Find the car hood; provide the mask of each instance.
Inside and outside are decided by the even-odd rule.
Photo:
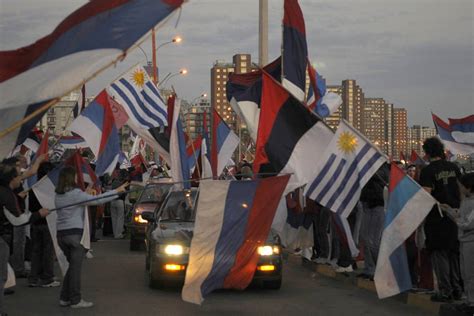
[[[157,226],[152,232],[151,235],[154,241],[161,243],[169,240],[178,241],[186,244],[190,244],[193,234],[194,226],[194,222],[160,222]]]

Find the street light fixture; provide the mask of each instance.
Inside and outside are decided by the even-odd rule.
[[[155,65],[154,65],[151,63],[150,62],[148,56],[143,48],[139,45],[137,45],[137,46],[144,55],[147,63],[147,65],[149,65],[157,67],[156,62],[156,53],[159,49],[160,48],[168,44],[174,43],[178,43],[182,42],[183,39],[179,36],[176,36],[170,40],[159,45],[156,49],[152,50],[153,54],[153,60],[155,60]],[[154,36],[153,39],[154,41]]]
[[[155,51],[157,51],[162,47],[168,44],[175,43],[179,44],[178,43],[182,42],[182,38],[179,36],[175,36],[177,37],[172,38],[172,40],[165,42],[161,44],[157,47]]]
[[[191,101],[191,104],[194,104],[195,101],[199,99],[206,98],[207,96],[207,94],[206,93],[202,93],[202,94],[198,96]]]
[[[181,69],[179,72],[175,73],[172,74],[171,72],[166,75],[164,79],[159,82],[158,87],[159,87],[164,84],[170,79],[176,76],[181,75],[185,75],[189,72],[188,71],[187,69]]]

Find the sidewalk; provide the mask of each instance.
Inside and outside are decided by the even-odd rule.
[[[335,279],[346,284],[352,285],[365,290],[370,291],[377,295],[374,282],[366,279],[356,278],[357,272],[349,273],[336,273],[334,269],[329,265],[319,264],[309,261],[303,261],[301,256],[299,256],[292,254],[288,254],[288,260],[296,264],[300,264],[304,267],[325,277]],[[467,315],[453,309],[450,304],[444,304],[430,301],[431,294],[427,293],[410,293],[406,292],[387,299],[391,300],[395,300],[405,304],[411,305],[440,316],[465,316]]]

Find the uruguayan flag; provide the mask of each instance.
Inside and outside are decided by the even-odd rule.
[[[127,123],[133,131],[142,137],[146,143],[158,151],[165,160],[169,161],[169,140],[164,134],[164,127],[168,125],[167,105],[163,100],[157,88],[151,80],[141,65],[136,65],[111,84],[107,89],[108,93],[123,107],[126,112],[129,119]]]
[[[361,190],[367,182],[379,168],[387,160],[386,156],[375,147],[361,134],[348,123],[344,120],[342,120],[332,140],[325,152],[322,156],[319,164],[315,169],[314,176],[311,177],[313,181],[306,186],[306,195],[317,202],[342,216],[343,218],[347,218],[355,206],[360,197]]]

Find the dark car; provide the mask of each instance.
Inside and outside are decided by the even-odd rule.
[[[133,205],[130,219],[126,225],[130,233],[130,250],[139,250],[145,239],[147,222],[143,217],[144,213],[153,213],[157,208],[159,209],[169,191],[172,186],[169,182],[171,180],[165,177],[163,180],[151,183],[148,187],[143,190]]]
[[[198,201],[198,188],[193,188],[189,190],[170,191],[163,204],[154,214],[150,213],[144,214],[148,222],[146,241],[146,268],[150,287],[154,288],[164,286],[168,284],[183,284],[189,259],[189,253],[194,227],[195,214]],[[282,260],[280,239],[277,234],[271,231],[264,246],[258,247],[259,259],[253,282],[270,289],[280,289],[282,280]]]

